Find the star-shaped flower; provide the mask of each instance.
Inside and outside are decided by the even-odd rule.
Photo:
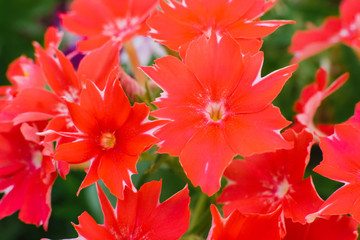
[[[278,108],[274,107],[271,103],[297,66],[293,65],[274,72],[265,77],[261,77],[261,68],[263,60],[262,51],[255,55],[243,55],[239,46],[230,36],[221,37],[213,35],[208,39],[204,36],[190,44],[184,63],[174,57],[169,56],[156,60],[154,67],[142,67],[143,71],[165,91],[155,104],[160,108],[151,114],[158,118],[172,120],[154,134],[161,140],[159,152],[180,156],[180,161],[188,177],[194,185],[200,185],[203,191],[208,194],[214,194],[220,187],[220,179],[224,170],[228,166],[235,155],[248,155],[283,148],[291,148],[292,144],[284,139],[278,131],[287,126],[289,122],[283,118]]]

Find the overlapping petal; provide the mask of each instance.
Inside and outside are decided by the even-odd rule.
[[[258,21],[258,18],[264,14],[272,5],[275,1],[254,0],[248,1],[241,0],[237,1],[218,0],[216,1],[205,1],[183,0],[180,2],[172,0],[168,2],[161,1],[161,11],[158,11],[149,18],[148,23],[152,29],[150,35],[173,50],[180,50],[180,56],[184,59],[189,43],[193,40],[197,39],[204,35],[208,37],[212,34],[217,34],[221,36],[225,34],[229,34],[234,38],[239,40],[238,43],[241,44],[243,39],[250,39],[252,40],[259,39],[275,31],[279,26],[294,22],[288,21]],[[244,52],[250,52],[254,53],[259,50],[259,46],[252,44],[242,45]]]
[[[189,223],[190,213],[188,208],[190,200],[187,188],[185,188],[161,204],[158,201],[161,189],[161,182],[152,182],[144,184],[138,192],[134,192],[127,187],[124,194],[124,200],[118,200],[116,209],[115,211],[99,186],[98,187],[98,193],[104,217],[104,225],[98,225],[90,216],[86,211],[79,218],[79,225],[74,225],[80,236],[90,240],[94,239],[152,239],[167,240],[178,239],[184,234],[188,227]]]

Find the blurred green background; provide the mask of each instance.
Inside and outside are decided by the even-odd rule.
[[[349,47],[340,44],[324,52],[302,62],[293,77],[288,81],[280,95],[275,101],[275,105],[279,106],[283,114],[287,119],[292,120],[294,115],[293,104],[298,97],[302,88],[315,80],[315,72],[321,66],[328,66],[330,82],[345,72],[350,72],[350,78],[347,83],[336,92],[325,100],[317,113],[316,120],[322,123],[338,123],[344,121],[353,114],[355,105],[360,99],[360,61]],[[57,12],[66,10],[66,5],[71,1],[59,0],[16,0],[10,1],[0,0],[0,82],[2,86],[8,84],[5,74],[8,64],[21,55],[33,57],[32,41],[37,41],[42,43],[43,35],[48,26],[58,24]],[[98,203],[95,186],[83,190],[77,198],[76,192],[85,174],[83,171],[72,171],[68,176],[66,181],[59,177],[56,181],[52,193],[52,206],[53,210],[49,224],[49,230],[46,232],[32,225],[25,225],[17,219],[17,213],[0,221],[0,240],[10,240],[39,239],[43,237],[54,239],[73,238],[77,235],[70,222],[78,223],[77,218],[83,211],[87,211],[99,222],[102,218]],[[265,38],[262,50],[265,52],[265,60],[263,68],[263,75],[275,70],[289,65],[291,56],[287,51],[293,34],[296,29],[305,29],[307,21],[319,26],[323,22],[324,18],[330,15],[338,15],[339,0],[279,0],[272,10],[265,15],[263,19],[282,19],[295,20],[296,24],[284,26],[271,35]],[[176,158],[172,158],[167,155],[154,156],[150,153],[143,154],[138,166],[139,175],[134,176],[135,185],[139,187],[142,183],[155,179],[163,178],[162,201],[182,188],[187,182]],[[312,173],[316,187],[321,197],[326,198],[337,188],[341,185],[311,172],[312,168],[321,160],[321,151],[316,145],[312,150],[311,162],[307,174]],[[205,237],[211,224],[211,216],[208,207],[214,201],[214,197],[205,201],[203,205],[204,213],[192,233],[201,237]],[[190,188],[192,197],[191,208],[200,200],[204,198],[198,188],[193,188],[190,183]]]

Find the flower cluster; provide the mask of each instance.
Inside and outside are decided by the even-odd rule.
[[[51,189],[58,175],[65,179],[71,168],[82,166],[87,173],[77,192],[95,183],[105,222],[99,225],[86,211],[80,215],[77,224],[72,223],[78,234],[78,239],[130,239],[173,240],[194,235],[202,200],[194,192],[212,200],[209,208],[213,219],[207,239],[211,240],[254,239],[288,240],[301,239],[336,239],[355,240],[360,219],[360,149],[360,104],[356,106],[355,115],[344,123],[328,125],[315,123],[315,114],[322,101],[347,81],[349,74],[343,74],[328,87],[327,71],[321,67],[316,74],[316,82],[305,87],[294,107],[296,114],[293,122],[287,120],[273,103],[287,81],[298,68],[297,64],[287,66],[262,76],[264,54],[261,50],[264,37],[274,32],[278,27],[295,22],[288,20],[260,20],[261,16],[272,8],[276,0],[84,0],[74,0],[68,13],[60,14],[62,28],[83,37],[77,43],[77,51],[85,54],[76,68],[71,55],[67,55],[58,49],[64,33],[52,26],[45,34],[44,46],[34,42],[35,60],[22,56],[9,65],[7,76],[12,85],[0,87],[0,191],[4,193],[0,201],[0,219],[20,210],[18,219],[47,229],[51,212]],[[290,50],[296,63],[340,41],[358,50],[360,46],[360,5],[358,0],[343,0],[340,6],[341,18],[328,18],[322,28],[296,33]],[[151,148],[157,149],[156,156],[167,156],[173,164],[178,160],[180,171],[188,184],[164,202],[159,203],[162,181],[143,182],[138,187],[134,182],[140,155]],[[310,159],[311,147],[318,143],[323,153],[323,161],[313,170],[327,178],[346,183],[324,201],[318,194],[311,177],[306,174]],[[155,60],[154,66],[140,66],[132,40],[137,35],[148,36],[167,47],[172,54]],[[119,63],[120,53],[125,51],[129,55],[132,71],[126,72]],[[100,180],[117,200],[115,210],[98,183]],[[153,101],[151,96],[159,91],[163,92]],[[156,167],[156,160],[148,171]]]

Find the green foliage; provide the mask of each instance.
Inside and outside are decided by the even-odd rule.
[[[56,19],[56,14],[54,11],[56,7],[60,2],[60,0],[15,0],[11,1],[1,0],[0,3],[0,85],[8,84],[5,77],[5,73],[9,63],[21,55],[33,56],[32,42],[37,41],[42,42],[44,32],[48,26],[54,24],[54,20]]]

